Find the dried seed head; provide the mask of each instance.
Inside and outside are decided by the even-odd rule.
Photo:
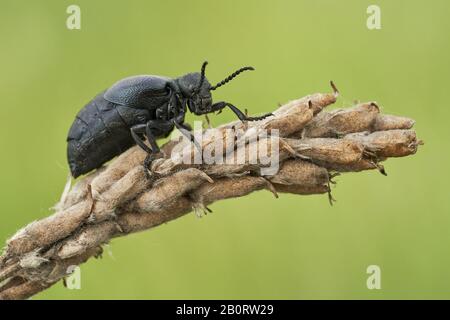
[[[304,129],[303,136],[311,138],[316,137],[332,137],[334,138],[342,136],[349,133],[356,132],[366,131],[370,129],[379,113],[379,109],[377,105],[373,103],[363,103],[351,108],[345,109],[339,109],[329,112],[323,112],[316,116]]]

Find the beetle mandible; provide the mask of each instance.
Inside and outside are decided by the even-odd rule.
[[[242,67],[212,87],[205,76],[206,62],[201,66],[201,72],[190,73],[174,79],[162,76],[148,75],[132,76],[119,81],[93,98],[77,115],[69,131],[67,139],[68,144],[67,155],[71,174],[75,178],[97,168],[137,143],[147,154],[144,165],[147,169],[160,151],[155,139],[168,136],[175,127],[195,143],[190,126],[184,123],[185,116],[187,109],[198,116],[219,111],[226,107],[230,108],[241,121],[254,121],[264,119],[272,113],[257,117],[249,117],[232,104],[224,101],[213,103],[211,92],[227,83],[241,73],[248,70],[254,70],[254,67]],[[143,141],[146,137],[149,146]]]

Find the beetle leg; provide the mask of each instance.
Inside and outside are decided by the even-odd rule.
[[[180,115],[179,111],[179,106],[184,106],[185,103],[180,93],[179,94],[177,88],[175,88],[173,84],[169,82],[166,87],[169,92],[169,108],[168,117],[171,118],[172,116],[177,117]],[[178,120],[178,122],[182,122],[184,119],[184,112],[182,112],[182,118],[183,117],[181,121]],[[170,119],[165,119],[168,120]]]
[[[199,144],[195,139],[194,135],[191,133],[192,129],[192,128],[188,123],[184,123],[185,113],[181,112],[176,118],[172,120],[174,125],[175,125],[180,132],[186,137],[201,151],[201,148]]]
[[[161,151],[157,144],[155,134],[153,134],[152,129],[159,130],[156,134],[158,136],[166,136],[172,131],[174,126],[171,122],[167,121],[162,122],[157,120],[149,120],[145,126],[145,133],[152,150],[152,152],[148,154],[144,162],[145,168],[150,168],[151,163],[158,157],[156,155]]]
[[[155,159],[157,154],[160,150],[157,144],[154,136],[151,132],[149,127],[151,126],[150,120],[147,124],[136,125],[131,128],[131,133],[133,138],[137,145],[143,149],[147,154],[143,164],[145,171],[147,175],[147,178],[151,178],[147,170]],[[139,137],[138,133],[143,133],[144,131],[150,144],[151,148],[148,147],[143,140]]]
[[[186,123],[183,123],[181,124],[183,128],[184,128],[188,131],[191,132],[193,130],[190,124]]]
[[[151,131],[152,128],[155,128],[160,129],[161,126],[157,126],[155,122],[151,121],[148,121],[145,127],[145,133],[148,141],[151,146],[152,152],[153,153],[158,153],[161,151],[160,150],[156,142],[156,138],[155,137]]]
[[[237,116],[241,121],[256,121],[261,120],[273,115],[272,113],[268,113],[261,116],[251,117],[248,116],[236,107],[230,103],[226,102],[217,102],[212,105],[211,112],[219,111],[226,107],[229,107]]]
[[[142,124],[140,125],[138,125],[131,127],[130,131],[133,139],[139,147],[140,147],[146,152],[149,154],[153,152],[152,151],[139,136],[138,134],[143,133],[146,127],[146,125]]]
[[[187,126],[187,125],[180,123],[176,122],[178,121],[173,120],[173,122],[174,124],[181,133],[192,142],[200,153],[201,155],[203,154],[202,149],[202,148],[195,138],[195,136],[191,133],[189,129],[192,129]]]

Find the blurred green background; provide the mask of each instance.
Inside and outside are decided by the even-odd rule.
[[[206,58],[210,63],[206,74],[212,83],[218,81],[241,65],[253,65],[257,69],[214,93],[215,100],[225,99],[256,113],[271,111],[277,104],[315,92],[329,92],[329,79],[335,81],[342,94],[335,107],[349,105],[355,100],[377,100],[384,112],[414,117],[418,134],[426,143],[414,157],[390,160],[385,164],[389,175],[385,177],[376,172],[342,175],[332,193],[338,202],[331,208],[326,195],[302,196],[282,195],[277,201],[266,191],[212,205],[213,213],[200,220],[191,214],[153,230],[112,241],[102,260],[92,260],[81,267],[82,290],[67,290],[60,282],[34,299],[135,298],[139,299],[288,298],[359,298],[363,299],[398,298],[450,298],[450,209],[448,196],[449,126],[450,109],[448,105],[450,40],[449,1],[260,1],[143,1],[45,1],[1,0],[0,23],[0,120],[1,179],[0,184],[0,238],[2,242],[27,222],[47,216],[63,189],[68,171],[66,163],[66,134],[77,111],[97,93],[124,76],[147,73],[174,76],[197,70]],[[81,7],[81,30],[67,30],[66,25],[66,7],[75,3]],[[373,264],[380,265],[382,273],[382,290],[368,290],[366,268]],[[366,9],[371,3],[381,6],[381,30],[368,30]],[[215,126],[235,118],[228,110],[212,120]]]

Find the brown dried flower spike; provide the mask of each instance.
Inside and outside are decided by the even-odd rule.
[[[414,121],[403,117],[381,114],[378,105],[374,102],[363,103],[349,108],[326,112],[321,110],[336,101],[338,93],[333,83],[333,92],[313,94],[286,104],[274,111],[272,116],[261,121],[245,123],[233,122],[213,129],[215,139],[226,141],[231,128],[243,131],[250,136],[261,129],[278,129],[280,135],[279,152],[280,170],[272,176],[263,176],[259,174],[263,166],[247,161],[241,164],[216,164],[188,165],[179,163],[169,156],[175,148],[183,147],[184,141],[171,141],[162,147],[165,157],[155,160],[152,165],[151,182],[147,178],[142,165],[145,155],[141,149],[133,147],[112,161],[108,166],[94,172],[80,180],[63,194],[61,201],[56,205],[54,214],[26,226],[9,239],[3,255],[0,259],[0,299],[24,299],[44,290],[65,277],[69,266],[78,265],[101,254],[103,245],[113,238],[148,229],[177,218],[193,210],[198,213],[209,212],[208,205],[218,200],[243,196],[257,190],[266,189],[274,194],[289,193],[304,195],[330,193],[330,180],[340,172],[357,172],[362,170],[377,169],[384,173],[384,167],[379,163],[390,157],[401,157],[414,154],[421,143],[412,129]],[[268,139],[254,139],[240,147],[246,152],[253,147],[267,147]],[[205,140],[201,147],[205,150],[212,141]]]

